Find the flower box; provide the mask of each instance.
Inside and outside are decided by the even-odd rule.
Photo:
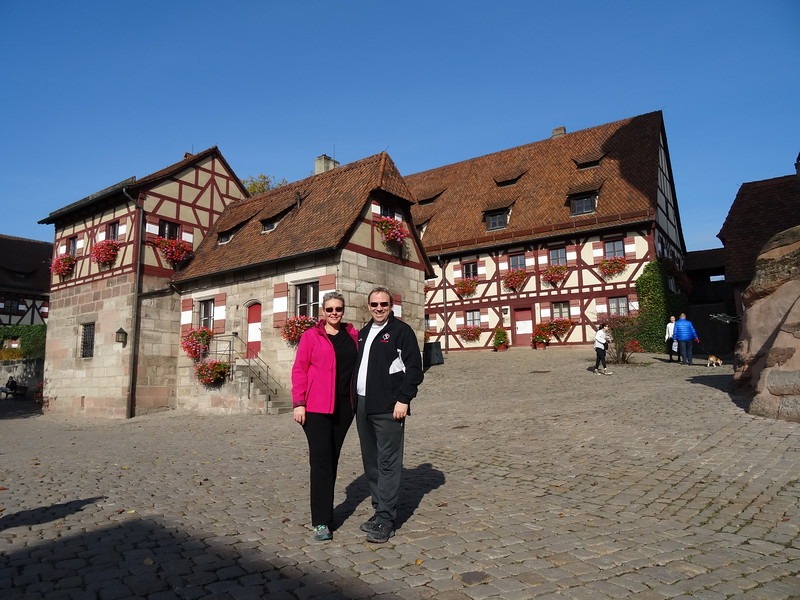
[[[229,375],[231,370],[230,363],[222,361],[211,360],[209,361],[199,362],[194,366],[196,376],[199,382],[206,386],[214,386],[221,385]]]
[[[380,232],[383,242],[387,244],[393,243],[399,245],[403,244],[410,234],[406,229],[402,221],[389,217],[377,217],[374,221],[375,226]]]
[[[157,237],[155,241],[155,245],[160,251],[164,257],[171,265],[175,269],[179,268],[182,263],[189,259],[193,251],[192,244],[184,240],[172,239]]]
[[[214,333],[208,327],[200,327],[196,329],[190,329],[182,336],[181,343],[181,347],[187,355],[195,361],[199,361],[208,354],[210,343]]]
[[[598,269],[604,278],[611,278],[624,272],[627,266],[627,260],[623,257],[613,257],[615,258],[602,259],[598,265]]]
[[[549,323],[551,334],[560,340],[562,340],[570,330],[574,324],[568,319],[564,318],[558,318],[553,320]]]
[[[546,347],[549,343],[552,335],[551,330],[550,323],[539,323],[534,326],[531,342],[531,347],[535,349],[538,347]]]
[[[77,260],[72,254],[66,254],[58,257],[51,262],[51,273],[58,276],[63,279],[68,277],[73,273]]]
[[[541,279],[550,285],[554,287],[564,281],[567,277],[567,267],[563,265],[549,265],[544,270],[541,276]]]
[[[467,278],[461,279],[455,283],[455,289],[457,294],[463,298],[472,296],[476,293],[478,282],[478,278],[471,278]]]
[[[95,244],[90,251],[91,260],[101,266],[110,266],[116,261],[121,245],[117,240],[103,240]]]
[[[300,338],[305,331],[316,326],[318,321],[311,317],[301,315],[287,319],[282,328],[281,336],[289,345],[295,345],[300,342]]]
[[[458,333],[462,340],[466,342],[470,342],[479,341],[481,333],[481,328],[477,326],[467,326],[458,331]]]
[[[527,278],[527,272],[523,269],[517,269],[506,272],[502,277],[503,287],[510,290],[517,291],[521,290],[524,285]]]

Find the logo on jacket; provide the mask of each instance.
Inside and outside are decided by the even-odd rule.
[[[391,336],[389,333],[383,333],[381,337],[381,343],[387,343],[389,340]]]

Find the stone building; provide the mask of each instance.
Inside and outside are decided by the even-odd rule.
[[[50,284],[49,267],[53,247],[52,243],[4,235],[0,235],[0,326],[9,325],[29,325],[46,323],[49,309],[49,292]]]

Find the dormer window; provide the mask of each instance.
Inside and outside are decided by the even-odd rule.
[[[576,216],[593,213],[596,211],[597,194],[585,194],[583,195],[569,197],[570,211],[570,216]]]
[[[509,209],[497,211],[489,211],[485,213],[485,217],[486,227],[488,231],[507,228],[508,223]]]
[[[262,222],[262,227],[261,232],[266,233],[270,232],[276,228],[277,223],[276,219],[268,219],[263,221]]]
[[[222,232],[218,234],[218,244],[222,245],[227,243],[232,239],[233,235],[231,231],[225,231],[227,232]]]
[[[582,156],[573,158],[574,161],[578,170],[584,170],[599,167],[606,153],[600,149]]]

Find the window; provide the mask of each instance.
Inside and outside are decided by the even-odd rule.
[[[314,318],[318,317],[319,307],[319,282],[300,284],[296,286],[296,316],[306,316]]]
[[[115,241],[119,239],[119,221],[114,221],[116,222],[109,223],[106,228],[106,240],[110,240]]]
[[[552,308],[553,319],[570,319],[569,308],[569,302],[555,302],[551,304]]]
[[[526,267],[525,262],[525,258],[524,254],[516,254],[512,255],[509,255],[509,270],[525,270]]]
[[[475,327],[481,327],[481,315],[480,310],[470,310],[465,312],[465,322],[466,326]]]
[[[209,328],[213,330],[214,310],[214,299],[200,301],[199,305],[200,313],[200,326]]]
[[[608,259],[620,257],[623,258],[625,257],[624,243],[623,240],[616,240],[614,241],[609,241],[605,242],[604,247],[604,258]]]
[[[622,297],[608,298],[608,307],[610,315],[621,316],[626,316],[628,313],[628,302],[627,297]]]
[[[579,196],[570,198],[570,214],[573,216],[591,213],[595,211],[596,205],[596,195],[592,194],[592,195]]]
[[[76,256],[77,252],[77,236],[72,236],[67,241],[67,254],[72,256]]]
[[[81,358],[89,358],[93,357],[94,353],[95,323],[86,323],[81,325],[81,339],[80,354]]]
[[[566,248],[561,248],[554,248],[549,250],[549,265],[556,265],[567,266]]]
[[[262,233],[265,233],[274,230],[276,226],[276,220],[274,219],[270,219],[262,221]]]
[[[380,209],[380,216],[383,217],[391,218],[395,218],[395,214],[393,209],[390,207],[386,205],[381,204]]]
[[[487,230],[494,230],[506,228],[508,223],[508,211],[505,210],[501,211],[487,212],[485,217]]]
[[[478,266],[477,261],[474,262],[462,263],[462,278],[478,278]]]
[[[13,315],[18,312],[19,304],[17,299],[6,298],[6,299],[0,301],[4,303],[3,307],[0,309],[0,313],[5,314]]]
[[[159,237],[167,239],[178,239],[179,233],[179,225],[173,222],[164,220],[159,220]]]

